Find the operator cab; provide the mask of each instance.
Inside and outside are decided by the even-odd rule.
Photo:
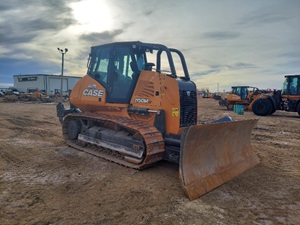
[[[181,52],[175,49],[169,49],[163,45],[155,44],[150,44],[139,42],[117,42],[115,43],[97,46],[92,47],[88,64],[88,69],[87,74],[96,80],[105,87],[107,94],[107,102],[114,103],[129,103],[141,71],[145,70],[158,72],[175,78],[179,77],[185,80],[189,80],[189,76],[184,58]],[[176,53],[182,66],[181,71],[183,71],[183,76],[178,75],[175,68],[172,53]]]
[[[286,78],[283,84],[282,93],[282,95],[300,95],[300,75],[288,75],[284,77]]]
[[[241,97],[241,100],[246,100],[250,99],[251,94],[254,93],[258,92],[259,90],[258,88],[249,86],[234,86],[233,85],[231,93],[232,91],[232,93],[237,95]]]
[[[110,44],[101,46],[92,47],[90,57],[87,74],[92,77],[105,87],[107,92],[107,102],[127,103],[129,102],[140,71],[146,63],[145,54],[141,51],[135,51],[128,45],[124,45],[122,46]]]

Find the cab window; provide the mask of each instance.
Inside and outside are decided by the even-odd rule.
[[[111,63],[109,69],[108,74],[108,82],[110,91],[108,101],[111,102],[125,103],[129,103],[133,90],[133,80],[136,80],[134,76],[134,72],[132,66],[132,59],[133,55],[132,55],[129,47],[119,47],[114,50]]]
[[[293,95],[297,95],[298,93],[298,77],[293,77],[291,78],[290,87],[290,94]]]
[[[91,53],[91,62],[88,74],[96,80],[101,83],[105,85],[107,82],[107,72],[109,64],[109,52],[110,48],[108,47],[104,47],[106,48],[97,49]]]

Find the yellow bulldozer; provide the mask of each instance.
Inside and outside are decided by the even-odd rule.
[[[57,104],[57,114],[62,124],[62,132],[67,144],[75,148],[130,168],[139,169],[150,167],[162,160],[178,163],[179,167],[179,175],[183,190],[191,200],[197,198],[230,180],[256,165],[259,161],[251,146],[250,139],[251,132],[257,120],[234,121],[229,117],[222,118],[214,122],[201,125],[197,123],[197,89],[195,83],[191,81],[183,54],[179,50],[159,44],[142,43],[143,42],[117,42],[92,47],[88,63],[87,75],[80,79],[73,89],[70,96],[70,108],[66,109],[62,103]]]

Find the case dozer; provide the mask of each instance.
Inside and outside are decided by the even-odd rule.
[[[143,169],[152,166],[159,161],[164,159],[179,164],[179,176],[184,191],[191,200],[200,196],[230,180],[256,165],[259,161],[251,146],[250,139],[251,132],[257,120],[234,121],[229,117],[222,118],[214,122],[201,125],[197,123],[197,91],[195,83],[191,81],[183,54],[178,50],[159,44],[142,43],[143,42],[119,42],[90,47],[91,51],[87,66],[87,75],[80,79],[73,89],[70,95],[70,108],[66,110],[62,103],[57,104],[57,114],[62,124],[63,135],[68,145],[78,149],[130,168]]]

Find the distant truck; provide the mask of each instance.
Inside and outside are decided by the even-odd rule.
[[[262,94],[253,102],[252,109],[253,113],[259,116],[265,116],[273,114],[277,110],[282,110],[290,112],[297,112],[300,117],[300,75],[286,75],[282,90],[280,91],[274,91],[270,93]]]

